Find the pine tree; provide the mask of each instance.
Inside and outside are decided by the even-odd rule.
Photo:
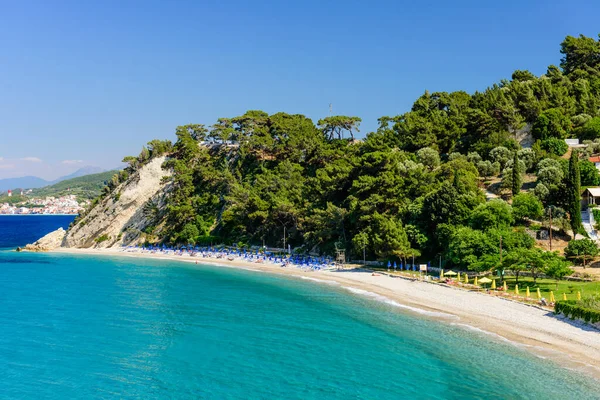
[[[518,153],[515,151],[513,160],[511,185],[512,195],[515,196],[520,193],[520,191],[522,184],[522,179],[520,166],[519,164]]]
[[[577,150],[573,150],[569,162],[569,169],[566,183],[567,191],[567,206],[570,217],[570,223],[574,235],[582,230],[581,208],[580,197],[580,175],[578,154]]]

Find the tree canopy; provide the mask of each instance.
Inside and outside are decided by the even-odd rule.
[[[164,167],[172,169],[162,211],[153,213],[153,241],[187,244],[201,243],[208,237],[222,243],[264,244],[282,248],[284,242],[301,251],[330,255],[340,246],[359,257],[396,258],[443,256],[450,265],[482,270],[499,264],[499,242],[503,243],[505,267],[515,271],[540,269],[540,259],[550,262],[534,248],[534,240],[524,232],[523,224],[543,218],[543,208],[551,207],[566,209],[573,229],[580,230],[579,193],[580,185],[599,181],[592,164],[579,160],[580,154],[574,150],[569,161],[558,158],[567,151],[563,138],[571,136],[588,139],[600,138],[600,51],[597,39],[568,36],[561,45],[561,67],[550,66],[542,77],[517,69],[510,77],[477,92],[424,92],[406,113],[380,117],[376,130],[355,141],[362,118],[340,115],[324,117],[316,123],[305,115],[250,110],[241,115],[220,118],[212,124],[188,124],[175,128],[176,143],[151,141],[139,156],[126,158],[131,173],[159,154],[168,154]],[[480,186],[482,179],[500,175],[514,196],[512,206],[502,200],[486,201]],[[526,172],[537,174],[536,188],[523,194],[522,176]],[[522,134],[536,140],[531,149],[523,149],[518,139]]]

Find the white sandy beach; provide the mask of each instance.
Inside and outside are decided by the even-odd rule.
[[[53,251],[78,254],[109,255],[171,260],[204,264],[213,264],[255,270],[284,275],[309,277],[315,280],[333,281],[355,293],[368,296],[395,304],[403,309],[445,322],[462,326],[466,329],[480,330],[498,340],[508,340],[542,357],[551,358],[566,367],[585,371],[600,380],[600,331],[579,323],[567,320],[561,320],[548,311],[482,293],[470,292],[450,287],[405,279],[348,270],[311,272],[292,267],[283,268],[279,266],[233,260],[145,253],[127,252],[117,249],[83,249],[61,248]]]

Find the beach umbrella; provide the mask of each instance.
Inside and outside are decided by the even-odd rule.
[[[563,293],[563,300],[566,301],[567,300],[566,293]]]
[[[526,288],[526,298],[529,298],[530,296],[530,290],[528,285]]]
[[[508,290],[508,289],[506,281],[504,281],[503,284],[503,289],[506,293]]]
[[[555,297],[553,291],[550,291],[550,302],[553,303],[555,302]]]
[[[515,287],[515,293],[518,297],[519,294],[519,291],[518,284],[516,284]]]
[[[541,298],[541,294],[539,286],[537,289],[537,299],[540,300]]]
[[[481,279],[480,278],[479,283],[484,284],[486,284],[492,282],[492,280],[486,277],[485,277]],[[477,277],[476,278],[477,280]]]
[[[457,277],[458,278],[456,278],[459,283],[461,280],[461,276],[460,272],[458,272]]]
[[[496,280],[494,279],[492,280],[491,289],[495,290],[496,288]]]
[[[388,259],[388,261],[387,266],[388,272],[391,266],[391,263]]]
[[[467,274],[465,272],[464,279],[464,283],[467,284],[469,283],[469,279]]]
[[[397,268],[397,264],[396,261],[394,261],[393,266],[394,270],[398,269]]]
[[[477,286],[478,286],[478,277],[476,276],[474,280],[474,285]]]
[[[444,275],[444,270],[442,269],[440,269],[439,279],[443,279],[442,278]]]
[[[579,290],[577,293],[577,299],[578,301],[581,300],[581,293]]]
[[[456,276],[457,274],[457,273],[453,271],[449,271],[444,274],[446,276]]]

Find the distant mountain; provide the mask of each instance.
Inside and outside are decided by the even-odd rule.
[[[101,173],[107,171],[99,167],[87,166],[79,169],[71,174],[64,176],[52,181],[50,181],[34,176],[28,176],[16,178],[12,178],[0,179],[0,192],[6,192],[7,190],[22,189],[35,189],[58,183],[62,181],[88,175]]]
[[[24,176],[26,177],[12,178],[0,179],[0,192],[5,192],[8,190],[21,188],[25,189],[32,188],[39,188],[51,184],[51,182],[38,177],[32,176]]]
[[[101,173],[107,171],[104,169],[99,167],[89,166],[80,168],[71,174],[61,177],[55,180],[47,183],[52,184],[60,182],[66,180],[88,175]]]

